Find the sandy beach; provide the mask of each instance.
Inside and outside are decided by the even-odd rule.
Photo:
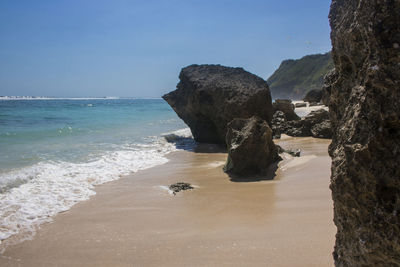
[[[331,195],[329,188],[330,166],[331,161],[327,153],[330,140],[310,138],[296,138],[285,136],[275,142],[285,148],[301,148],[301,158],[293,158],[286,153],[273,180],[262,180],[247,182],[233,181],[221,170],[228,154],[211,150],[204,152],[179,151],[170,154],[168,163],[124,177],[119,180],[96,187],[97,194],[89,200],[77,204],[70,210],[55,216],[54,222],[42,225],[32,240],[8,246],[0,258],[0,266],[333,266],[332,254],[336,229],[332,221],[333,215]],[[180,181],[188,182],[196,186],[195,190],[182,192],[174,196],[162,187]]]

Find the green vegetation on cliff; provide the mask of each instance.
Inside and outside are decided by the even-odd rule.
[[[309,90],[316,89],[321,89],[323,84],[323,77],[334,67],[330,52],[323,54],[309,55],[297,60],[286,60],[282,62],[280,66],[267,81],[269,85],[272,96],[274,99],[281,98],[302,99]]]

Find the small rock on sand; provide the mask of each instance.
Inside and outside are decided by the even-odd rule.
[[[173,193],[174,195],[179,192],[182,191],[187,190],[191,190],[195,188],[191,185],[191,184],[183,182],[177,182],[179,183],[171,184],[169,187],[169,188]]]

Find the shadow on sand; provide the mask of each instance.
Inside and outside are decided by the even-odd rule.
[[[219,144],[215,144],[199,143],[195,141],[192,137],[186,137],[180,136],[173,134],[168,135],[164,136],[167,142],[173,144],[178,149],[184,150],[196,153],[227,153],[227,149],[225,145]],[[243,175],[239,176],[234,174],[227,173],[230,178],[231,182],[243,182],[241,183],[249,182],[253,182],[268,181],[272,180],[276,177],[276,173],[278,166],[279,161],[271,164],[268,169],[266,173],[262,175]]]
[[[268,171],[263,175],[247,175],[239,176],[232,174],[228,174],[232,182],[253,182],[268,181],[273,180],[276,176],[276,172],[278,168],[278,165],[279,161],[273,163],[269,166]]]

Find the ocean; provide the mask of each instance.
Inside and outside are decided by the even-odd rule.
[[[190,131],[163,99],[97,99],[93,98],[71,99],[4,99],[0,101],[0,241],[19,233],[33,233],[38,225],[52,220],[52,216],[69,209],[78,202],[86,200],[96,193],[93,186],[118,179],[122,176],[168,162],[166,154],[181,148],[190,149],[195,143],[189,139]],[[166,140],[179,140],[180,137],[185,137],[179,146]]]

